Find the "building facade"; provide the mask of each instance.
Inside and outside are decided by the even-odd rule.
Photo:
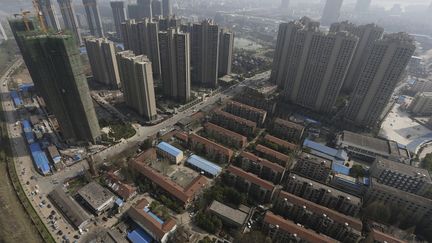
[[[134,109],[140,115],[150,121],[157,118],[156,102],[155,99],[154,86],[151,63],[147,57],[143,55],[136,56],[130,51],[124,51],[117,54],[117,61],[119,66],[120,78],[121,78],[125,101],[127,105]]]
[[[271,130],[272,134],[292,142],[298,143],[301,141],[304,131],[305,127],[299,124],[285,120],[280,118],[276,118],[273,123]]]
[[[43,21],[46,28],[51,29],[55,31],[57,31],[61,29],[58,18],[57,17],[55,7],[52,5],[51,0],[37,0],[39,1],[35,1],[38,7],[42,14]]]
[[[309,154],[303,153],[297,160],[294,165],[293,171],[303,176],[322,182],[326,182],[329,178],[330,174],[332,171],[332,162],[320,157]]]
[[[267,114],[268,113],[264,110],[260,109],[244,104],[234,101],[229,101],[225,107],[225,111],[256,123],[260,126],[263,126],[266,120]]]
[[[189,137],[188,142],[190,146],[193,150],[197,151],[198,154],[204,154],[209,158],[214,161],[216,161],[222,164],[227,163],[229,163],[234,153],[231,149],[225,147],[205,138],[195,134],[190,134]]]
[[[97,0],[83,0],[83,4],[85,9],[87,19],[87,23],[90,31],[90,35],[98,37],[103,37],[104,35],[99,9],[97,4]]]
[[[408,110],[412,113],[416,115],[431,115],[432,113],[432,92],[423,92],[416,95],[408,108]]]
[[[251,153],[243,151],[240,155],[240,160],[239,167],[246,171],[254,174],[263,179],[271,182],[277,184],[282,180],[285,173],[285,168],[275,163],[273,163],[265,159],[259,157]]]
[[[209,122],[204,124],[206,135],[211,137],[217,141],[230,147],[239,148],[243,148],[247,143],[247,138],[244,136],[240,134],[236,133],[232,131],[216,125],[212,123]]]
[[[114,20],[114,23],[117,36],[121,39],[123,38],[122,35],[121,27],[123,22],[125,22],[127,18],[127,15],[124,1],[111,1],[110,4],[111,7]]]
[[[162,12],[164,17],[168,17],[173,15],[172,10],[172,5],[171,0],[162,0]]]
[[[72,32],[74,37],[77,44],[77,45],[81,45],[82,41],[81,35],[81,31],[78,24],[77,16],[74,9],[72,3],[71,5],[71,0],[57,0],[60,8],[65,28],[66,29]]]
[[[214,112],[211,121],[214,123],[225,128],[236,132],[241,134],[245,136],[251,136],[255,133],[257,126],[255,122],[239,117],[227,112],[226,112],[219,109]]]
[[[232,65],[232,56],[234,45],[234,33],[226,29],[221,28],[220,32],[219,49],[218,71],[218,76],[221,77],[225,75],[227,75],[231,73]]]

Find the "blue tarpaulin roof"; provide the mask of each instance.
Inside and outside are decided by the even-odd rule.
[[[21,99],[16,91],[10,91],[10,95],[14,103],[15,107],[18,107],[23,105],[22,99]]]
[[[29,91],[29,90],[34,88],[34,84],[32,83],[27,83],[19,85],[19,90],[25,92]]]
[[[30,122],[27,120],[23,120],[21,123],[23,128],[24,134],[28,143],[29,144],[34,143],[35,139],[34,140],[34,136]]]
[[[152,213],[148,207],[146,207],[143,209],[144,211],[145,212],[153,218],[159,223],[162,225],[164,224],[164,221],[161,219],[156,215],[153,212]]]
[[[329,158],[327,159],[335,160],[339,163],[346,161],[348,158],[346,151],[342,150],[338,150],[315,142],[308,139],[305,139],[303,146],[304,147],[310,148],[312,150],[312,154],[315,154],[319,156]]]
[[[138,228],[128,233],[127,238],[133,243],[151,243],[153,239],[152,238],[151,236],[142,229],[140,228]]]
[[[160,150],[164,151],[173,156],[176,157],[183,152],[175,147],[165,142],[162,142],[157,145],[157,148],[162,149]]]
[[[340,164],[336,163],[332,163],[332,170],[335,172],[346,175],[349,175],[350,168],[345,166],[345,165]]]
[[[191,164],[208,173],[214,176],[218,175],[222,170],[222,168],[213,163],[206,160],[196,155],[193,155],[188,158],[187,163]]]
[[[36,165],[36,166],[41,173],[45,175],[49,173],[50,172],[50,168],[48,159],[46,155],[42,150],[39,144],[38,143],[34,143],[29,145],[32,157]]]

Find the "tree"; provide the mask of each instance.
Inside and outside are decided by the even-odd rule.
[[[270,243],[273,241],[268,237],[267,237],[260,231],[252,231],[244,234],[240,234],[235,238],[233,242],[236,243],[250,243],[255,242]]]
[[[355,164],[350,168],[349,175],[356,178],[359,177],[364,177],[366,175],[366,171],[365,170],[361,165]]]

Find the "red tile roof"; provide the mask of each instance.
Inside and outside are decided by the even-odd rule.
[[[370,233],[370,234],[374,240],[383,243],[383,242],[392,243],[405,243],[408,241],[401,240],[395,237],[382,232],[376,229],[372,229]]]
[[[137,189],[131,185],[125,183],[121,181],[119,177],[113,171],[109,171],[106,175],[106,177],[107,183],[112,184],[116,183],[115,184],[118,186],[111,185],[110,187],[114,192],[125,200],[127,200],[135,193]]]
[[[230,165],[227,169],[227,171],[246,180],[247,181],[255,184],[267,190],[272,191],[273,191],[274,188],[276,186],[272,183],[262,179],[255,175],[251,173],[249,173],[239,168],[232,165]]]
[[[257,124],[255,122],[242,118],[238,116],[236,116],[232,114],[221,110],[222,109],[216,109],[214,113],[218,115],[222,116],[230,120],[232,120],[246,126],[256,128]]]
[[[260,164],[265,167],[269,168],[274,171],[281,173],[286,169],[278,164],[274,163],[273,163],[265,159],[259,157],[251,153],[243,151],[240,155],[242,157],[257,163]]]
[[[286,162],[290,160],[290,157],[284,154],[269,148],[259,144],[260,145],[257,145],[255,149],[259,152],[260,152],[267,155],[275,158],[282,161],[286,161]]]
[[[176,132],[174,136],[179,139],[185,142],[188,142],[188,137],[189,135],[187,133],[183,132]]]
[[[276,118],[274,122],[274,123],[279,124],[285,127],[291,128],[302,131],[303,129],[304,131],[304,126],[301,125],[296,123],[279,118]]]
[[[128,215],[135,221],[143,226],[153,234],[157,236],[159,242],[163,238],[165,234],[169,232],[175,227],[176,223],[174,219],[172,218],[167,219],[162,225],[154,218],[144,211],[144,208],[149,205],[148,200],[142,199],[135,205],[131,207],[128,211]]]
[[[150,149],[144,151],[137,156],[134,160],[143,163],[150,160],[154,160],[158,158],[157,157],[156,150],[154,148],[150,148]]]
[[[285,148],[292,150],[298,150],[299,148],[299,146],[297,145],[286,141],[278,138],[268,134],[263,138],[269,142],[274,143]]]
[[[279,194],[278,198],[281,200],[287,199],[287,201],[291,203],[301,207],[305,206],[309,210],[315,213],[320,215],[325,214],[332,219],[337,222],[341,224],[348,223],[349,226],[361,232],[362,230],[362,223],[360,220],[350,217],[328,208],[317,204],[297,196],[282,190]]]
[[[177,184],[169,178],[164,176],[149,166],[145,164],[135,160],[132,163],[133,167],[140,173],[156,184],[162,188],[174,197],[175,197],[184,203],[189,203],[196,193],[207,184],[207,180],[204,176],[200,175],[193,180],[186,188],[182,188],[181,186]]]
[[[226,136],[242,142],[242,143],[246,143],[247,142],[247,138],[246,137],[242,135],[232,131],[219,126],[209,122],[208,122],[204,124],[205,129],[206,129],[220,133]]]
[[[265,115],[267,112],[265,110],[261,109],[251,106],[235,101],[229,101],[228,104],[229,106],[230,104],[234,106],[241,107],[244,109],[255,111],[255,112],[260,113],[263,115]]]
[[[206,145],[204,146],[209,146],[215,150],[227,156],[229,161],[233,155],[233,151],[232,150],[225,147],[208,139],[207,139],[196,134],[190,134],[189,136],[189,140],[192,141],[202,144]]]
[[[309,242],[318,243],[328,243],[339,242],[335,240],[324,235],[316,233],[316,232],[305,228],[298,225],[291,221],[289,221],[268,211],[265,215],[264,220],[265,223],[273,225],[278,225],[280,230],[287,232],[291,234],[295,234],[300,238],[305,240]]]

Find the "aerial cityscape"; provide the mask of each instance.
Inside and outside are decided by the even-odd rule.
[[[95,0],[0,0],[0,242],[149,243],[385,243],[432,242],[432,0]]]

